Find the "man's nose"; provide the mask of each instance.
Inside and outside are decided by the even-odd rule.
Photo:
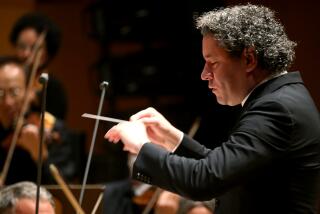
[[[28,58],[31,54],[31,48],[25,48],[27,49],[23,50],[23,56],[24,58]]]
[[[4,105],[9,106],[10,106],[14,105],[15,101],[15,100],[12,96],[8,95],[6,95],[3,97],[3,101],[2,101]]]
[[[204,80],[208,80],[212,78],[212,76],[211,72],[209,72],[206,63],[201,73],[201,79]]]

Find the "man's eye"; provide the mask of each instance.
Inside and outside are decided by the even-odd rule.
[[[0,90],[0,98],[3,98],[5,96],[16,97],[20,96],[21,92],[21,88],[11,88],[7,90],[1,89]]]
[[[21,89],[19,88],[14,88],[13,90],[12,88],[11,95],[15,97],[20,95],[21,91]]]
[[[216,68],[217,66],[217,62],[209,62],[209,66],[212,68]]]

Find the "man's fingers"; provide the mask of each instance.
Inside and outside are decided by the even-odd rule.
[[[105,135],[104,138],[110,141],[111,142],[115,143],[119,142],[120,138],[120,136],[119,131],[117,126],[112,127],[109,131],[108,129],[108,131]]]
[[[154,108],[150,107],[149,108],[142,110],[135,114],[130,117],[130,121],[138,120],[142,118],[147,118],[156,116],[157,112],[158,113]]]
[[[135,114],[130,117],[130,121],[133,121],[138,120],[142,118],[146,118],[154,116],[148,112],[144,112],[146,111],[144,110],[142,111],[141,111]]]
[[[143,122],[146,126],[159,126],[160,120],[159,122],[159,118],[155,117],[148,117],[140,119],[142,123]]]

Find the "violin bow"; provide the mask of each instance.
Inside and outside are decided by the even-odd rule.
[[[85,186],[86,184],[90,166],[91,161],[94,147],[97,133],[98,128],[99,124],[99,120],[96,120],[95,123],[94,129],[89,152],[85,170],[85,172],[82,184],[81,189],[79,200],[79,204],[81,205],[84,197]],[[100,84],[100,88],[102,91],[98,108],[97,116],[100,116],[104,100],[106,89],[109,83],[105,81],[104,81]]]
[[[102,193],[104,192],[100,193],[98,198],[95,204],[91,213],[92,214],[96,214],[96,213],[103,198],[104,193]]]
[[[82,209],[80,205],[77,201],[75,197],[70,190],[60,174],[59,171],[54,164],[50,164],[49,169],[50,167],[50,171],[56,181],[61,188],[64,194],[74,209],[78,214],[85,214],[84,210]]]
[[[85,213],[83,209],[80,205],[71,191],[68,187],[62,176],[60,175],[59,171],[55,165],[54,164],[50,164],[49,168],[50,168],[51,175],[52,175],[59,186],[63,192],[69,202],[72,206],[76,212],[76,213],[83,214]],[[97,211],[100,205],[103,198],[103,192],[99,194],[99,195],[91,213],[91,214],[95,214]]]
[[[24,122],[24,116],[27,111],[29,102],[29,96],[31,92],[33,87],[33,83],[36,75],[37,68],[38,68],[40,63],[40,59],[42,55],[42,46],[46,35],[46,31],[43,31],[39,36],[39,37],[35,44],[34,50],[35,54],[31,54],[31,57],[35,57],[35,61],[33,66],[32,69],[28,83],[27,89],[24,97],[22,107],[19,114],[11,143],[8,152],[2,171],[0,179],[0,185],[4,185],[5,183],[8,172],[14,152],[18,138]],[[29,62],[29,59],[26,61]]]

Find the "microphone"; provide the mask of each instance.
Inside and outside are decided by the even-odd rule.
[[[39,78],[39,82],[43,85],[41,99],[41,105],[40,130],[39,128],[40,135],[40,139],[38,151],[37,171],[37,183],[36,202],[36,214],[37,214],[39,210],[40,191],[42,172],[42,161],[43,163],[42,156],[42,149],[44,142],[44,120],[46,105],[46,97],[48,80],[49,78],[47,73],[42,73]]]
[[[48,82],[49,77],[48,74],[49,73],[41,73],[40,77],[39,78],[39,83],[43,84],[43,85]]]
[[[103,81],[100,85],[100,89],[103,90],[107,88],[109,84],[107,81]]]

